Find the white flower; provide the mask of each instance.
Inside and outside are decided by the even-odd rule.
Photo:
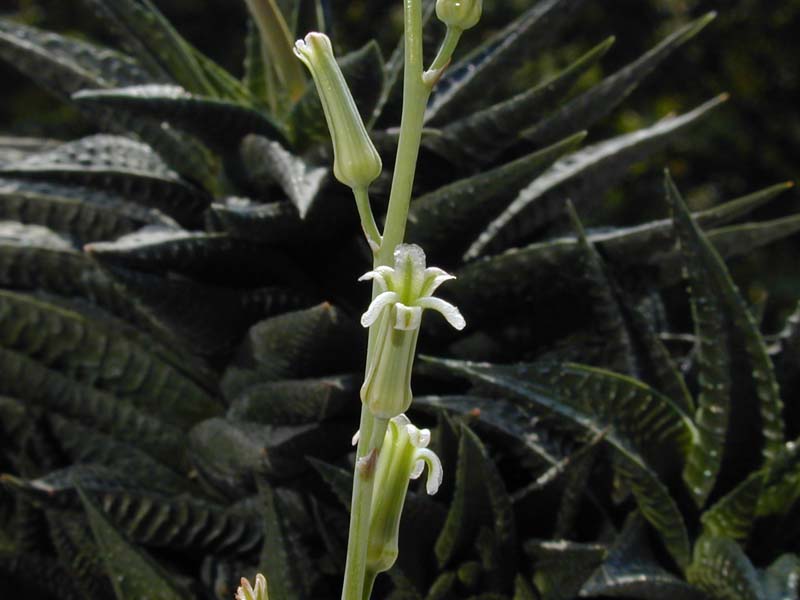
[[[464,329],[466,323],[459,310],[452,304],[432,295],[441,284],[455,277],[436,267],[426,267],[426,257],[422,248],[414,244],[400,244],[394,251],[395,267],[382,266],[363,275],[358,281],[375,280],[383,291],[372,302],[361,318],[361,326],[368,327],[375,323],[385,307],[394,307],[394,329],[407,331],[419,329],[422,311],[426,309],[432,309],[442,314],[451,326],[458,330]]]
[[[431,437],[429,429],[419,429],[411,423],[404,413],[390,420],[378,458],[375,474],[374,490],[371,507],[369,542],[367,556],[368,568],[375,573],[388,570],[395,562],[398,551],[399,525],[410,479],[418,479],[427,465],[428,475],[426,486],[427,493],[431,495],[437,492],[443,480],[443,472],[441,461],[428,447]]]
[[[431,295],[444,282],[455,278],[438,268],[427,268],[425,254],[419,246],[411,244],[400,244],[394,251],[395,267],[381,266],[361,277],[360,281],[375,280],[381,291],[361,317],[361,323],[365,328],[377,323],[374,344],[361,393],[361,398],[375,417],[390,419],[408,410],[412,400],[410,381],[423,309],[432,309],[442,314],[451,325],[460,331],[466,326],[465,320],[457,308],[448,302]]]

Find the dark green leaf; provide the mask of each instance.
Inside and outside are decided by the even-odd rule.
[[[168,574],[149,557],[131,545],[106,517],[100,507],[93,502],[91,498],[80,490],[81,499],[101,555],[118,600],[137,600],[144,597],[160,600],[169,600],[187,599],[191,596],[185,591],[180,589]]]
[[[547,81],[529,90],[442,127],[436,135],[423,138],[425,145],[455,163],[485,164],[516,142],[521,131],[540,119],[545,111],[551,110],[554,104],[568,92],[581,76],[602,58],[614,42],[613,36],[603,42]]]
[[[782,402],[772,363],[767,353],[766,346],[752,315],[732,280],[721,258],[693,220],[677,189],[667,175],[667,195],[674,209],[675,227],[679,237],[691,287],[692,307],[697,337],[700,341],[698,352],[701,392],[698,402],[699,408],[695,419],[701,435],[691,453],[684,476],[697,502],[701,505],[710,492],[722,459],[729,411],[731,378],[731,361],[727,345],[733,341],[728,331],[727,323],[732,323],[744,340],[744,350],[752,369],[754,385],[762,419],[762,429],[765,439],[763,454],[768,461],[779,452],[783,443],[783,431]]]
[[[736,542],[726,538],[704,537],[699,539],[695,546],[693,563],[686,571],[688,581],[706,592],[713,597],[720,600],[767,600],[761,587],[757,572],[750,561]]]
[[[726,537],[741,542],[745,542],[753,526],[756,515],[756,510],[764,485],[765,476],[763,472],[757,471],[751,475],[702,514],[703,534],[712,537]]]
[[[643,159],[695,124],[728,98],[724,95],[710,101],[683,115],[662,120],[650,127],[595,144],[563,158],[519,193],[514,201],[477,238],[464,256],[467,260],[507,248],[526,238],[538,227],[563,213],[564,200],[569,196],[579,209],[582,203],[597,200],[602,197],[602,192],[620,179],[631,165]]]
[[[323,421],[345,414],[354,414],[360,405],[358,393],[360,379],[354,376],[345,375],[314,379],[288,380],[257,384],[246,388],[232,400],[228,414],[229,418],[249,422],[287,425],[313,423]]]
[[[353,477],[352,473],[334,465],[313,458],[309,458],[309,463],[319,474],[345,509],[349,511],[351,502],[352,493]]]
[[[784,554],[774,562],[769,567],[762,575],[761,579],[765,594],[766,600],[795,600],[800,592],[800,558],[795,554]]]
[[[84,384],[106,390],[127,401],[137,408],[177,425],[188,425],[219,413],[221,405],[199,386],[160,358],[149,346],[143,346],[137,338],[126,336],[117,323],[96,319],[90,319],[78,313],[51,303],[43,302],[29,296],[0,290],[0,346],[21,353]]]
[[[664,60],[708,25],[715,17],[715,13],[709,13],[683,27],[669,36],[659,44],[636,60],[571,101],[549,117],[522,134],[526,139],[537,145],[547,144],[576,130],[587,129],[600,119],[606,116],[617,106]]]
[[[176,86],[150,84],[130,87],[98,90],[85,90],[72,95],[76,102],[90,108],[103,107],[145,117],[155,118],[168,123],[195,136],[210,147],[223,153],[234,151],[242,139],[249,134],[258,134],[277,141],[285,140],[282,127],[272,121],[264,114],[246,106],[228,101],[193,95]]]
[[[179,467],[185,464],[185,440],[183,432],[137,410],[127,402],[113,397],[105,393],[79,384],[56,372],[49,370],[24,356],[0,348],[0,370],[4,375],[0,380],[0,393],[9,394],[65,416],[81,420],[83,424],[114,435],[121,441],[129,442],[170,465]]]
[[[689,548],[688,535],[682,516],[667,489],[640,455],[655,453],[657,448],[684,450],[692,429],[691,424],[670,401],[640,382],[615,374],[579,365],[545,366],[529,365],[501,366],[446,360],[426,359],[452,372],[460,374],[517,399],[527,406],[554,414],[592,435],[605,431],[606,439],[618,452],[617,470],[631,488],[643,514],[662,536],[668,549],[678,564],[682,566],[689,563]]]
[[[289,533],[289,527],[280,498],[267,483],[262,483],[260,497],[263,505],[264,537],[264,544],[261,551],[260,570],[267,577],[270,595],[276,598],[288,600],[300,600],[301,596],[299,589],[298,576],[296,569],[297,563],[290,552]]]

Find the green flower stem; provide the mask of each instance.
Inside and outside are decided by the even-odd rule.
[[[368,190],[362,187],[360,188],[353,188],[353,192],[355,197],[362,228],[369,244],[374,253],[380,248],[381,242],[381,236],[372,211],[371,209]]]
[[[445,37],[435,59],[428,70],[423,76],[424,80],[428,83],[435,84],[444,69],[448,66],[462,34],[463,30],[459,28],[447,26]]]
[[[360,428],[360,435],[357,447],[351,507],[350,524],[344,582],[341,600],[362,600],[366,570],[366,557],[369,541],[370,512],[378,453],[382,444],[388,424],[388,420],[375,418],[370,412],[366,405],[362,405]]]
[[[399,140],[382,244],[374,266],[388,265],[392,264],[394,248],[403,241],[417,163],[426,106],[433,86],[423,82],[423,67],[422,13],[421,0],[404,0],[405,54],[403,105]]]

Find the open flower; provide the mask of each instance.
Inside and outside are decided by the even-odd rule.
[[[375,351],[370,358],[364,384],[361,389],[361,399],[367,405],[374,416],[389,419],[406,411],[413,400],[410,385],[411,374],[422,314],[425,309],[432,309],[443,315],[449,324],[460,331],[467,324],[458,309],[453,305],[432,295],[441,284],[455,278],[437,267],[426,267],[425,253],[419,246],[412,244],[400,244],[394,251],[395,267],[381,266],[361,277],[359,281],[374,280],[381,290],[361,318],[361,325],[368,328],[376,323]]]
[[[380,452],[375,473],[374,491],[372,500],[367,558],[367,568],[374,574],[388,570],[395,562],[398,552],[399,524],[410,479],[417,479],[428,466],[427,494],[433,495],[438,491],[443,479],[442,465],[437,455],[427,448],[431,435],[429,429],[419,429],[402,413],[390,420]]]

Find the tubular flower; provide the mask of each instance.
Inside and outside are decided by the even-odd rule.
[[[436,10],[437,18],[449,27],[464,30],[472,28],[479,22],[482,12],[482,0],[437,0],[436,5]]]
[[[429,471],[425,489],[429,495],[435,494],[441,485],[443,477],[442,465],[437,455],[427,448],[431,435],[429,429],[419,429],[402,413],[390,420],[380,452],[375,473],[375,491],[372,500],[367,557],[368,569],[375,574],[388,570],[395,562],[398,552],[399,524],[410,480],[419,478],[427,465]]]
[[[334,55],[330,40],[325,34],[313,32],[306,35],[305,40],[299,40],[295,43],[294,52],[310,71],[323,107],[334,149],[334,175],[341,182],[354,189],[365,189],[380,175],[382,168],[381,159],[368,134],[355,102]]]
[[[361,389],[361,399],[367,405],[374,416],[389,419],[407,411],[412,401],[410,379],[423,309],[432,309],[442,314],[451,326],[461,331],[467,324],[458,309],[452,304],[432,295],[441,284],[455,278],[441,269],[433,267],[426,267],[426,258],[423,250],[415,244],[400,244],[394,251],[395,267],[382,266],[361,276],[360,281],[374,280],[381,291],[361,317],[362,326],[369,327],[377,323],[376,348],[368,366],[364,384]]]

